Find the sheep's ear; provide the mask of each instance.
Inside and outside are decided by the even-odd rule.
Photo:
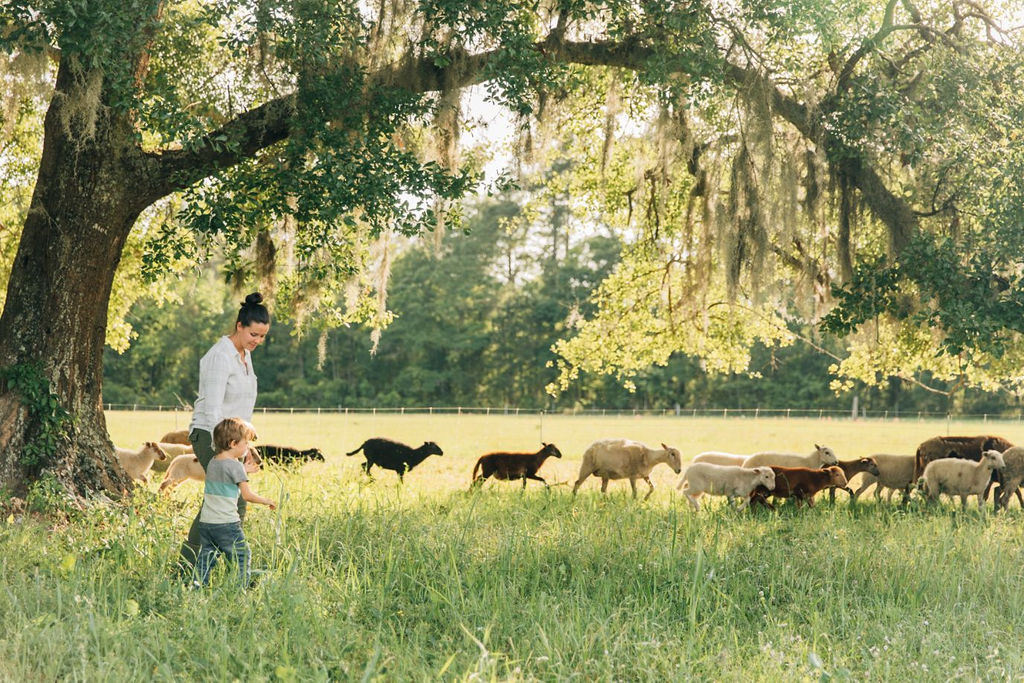
[[[815,444],[815,448],[817,451],[821,451],[823,450],[822,446],[821,446],[816,443]]]
[[[664,450],[670,450],[670,449],[666,444],[662,442],[661,445]]]

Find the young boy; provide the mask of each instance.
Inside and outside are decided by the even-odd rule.
[[[248,454],[249,440],[255,436],[250,425],[238,418],[226,418],[217,424],[213,432],[213,443],[216,454],[207,467],[203,503],[199,519],[200,549],[197,557],[195,587],[208,585],[210,572],[221,552],[236,562],[243,588],[248,587],[249,581],[251,552],[242,531],[237,505],[239,494],[248,502],[266,505],[275,510],[275,501],[257,495],[249,487],[246,466],[240,461]]]

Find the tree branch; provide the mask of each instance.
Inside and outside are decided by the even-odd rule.
[[[188,149],[143,154],[151,182],[144,198],[151,201],[184,188],[213,173],[216,169],[229,167],[255,155],[259,151],[291,135],[291,123],[296,111],[296,95],[292,93],[268,102],[244,113],[203,137]],[[860,192],[875,215],[889,230],[891,252],[901,253],[917,228],[917,219],[912,208],[888,189],[879,174],[856,152],[846,148],[804,104],[782,91],[765,75],[753,68],[725,61],[723,68],[726,78],[739,87],[755,87],[768,93],[772,111],[791,124],[808,140],[825,146],[829,158]],[[435,59],[411,57],[383,68],[370,76],[371,82],[421,92],[463,87],[482,82],[490,62],[499,54],[497,50],[471,55],[463,52],[451,53],[445,67],[438,66]],[[557,33],[534,45],[536,49],[552,59],[580,65],[617,67],[640,71],[656,54],[654,50],[635,41],[614,42],[610,41],[573,42],[561,40]],[[230,150],[222,141],[233,141]]]

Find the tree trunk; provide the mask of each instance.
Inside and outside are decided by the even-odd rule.
[[[91,490],[124,491],[131,483],[117,463],[101,409],[102,361],[108,304],[115,273],[128,233],[144,205],[132,195],[132,156],[136,147],[128,116],[116,114],[102,102],[101,77],[61,64],[54,94],[45,119],[44,145],[37,182],[8,285],[6,301],[0,321],[0,371],[35,367],[48,382],[48,390],[70,417],[57,428],[40,420],[55,409],[27,396],[10,382],[0,385],[0,488],[21,495],[42,472],[51,472],[70,494],[81,495]],[[32,444],[47,436],[56,440],[39,461],[31,463]]]

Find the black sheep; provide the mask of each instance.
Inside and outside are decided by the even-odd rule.
[[[318,448],[300,449],[286,446],[272,445],[259,445],[257,448],[262,460],[267,463],[286,464],[307,460],[312,460],[325,461],[324,455]]]
[[[480,457],[474,467],[472,477],[474,486],[480,484],[489,477],[501,480],[512,480],[521,479],[524,490],[528,479],[538,480],[548,488],[546,481],[537,475],[537,471],[548,457],[562,458],[562,454],[554,444],[544,443],[542,449],[535,453],[511,452],[500,452],[490,453]]]
[[[362,450],[366,460],[362,467],[368,476],[372,478],[371,467],[376,465],[382,468],[395,471],[402,482],[404,474],[419,464],[430,455],[443,455],[441,448],[432,441],[425,442],[419,447],[414,449],[404,444],[385,438],[372,438],[365,441],[361,446],[345,455],[351,456]]]

